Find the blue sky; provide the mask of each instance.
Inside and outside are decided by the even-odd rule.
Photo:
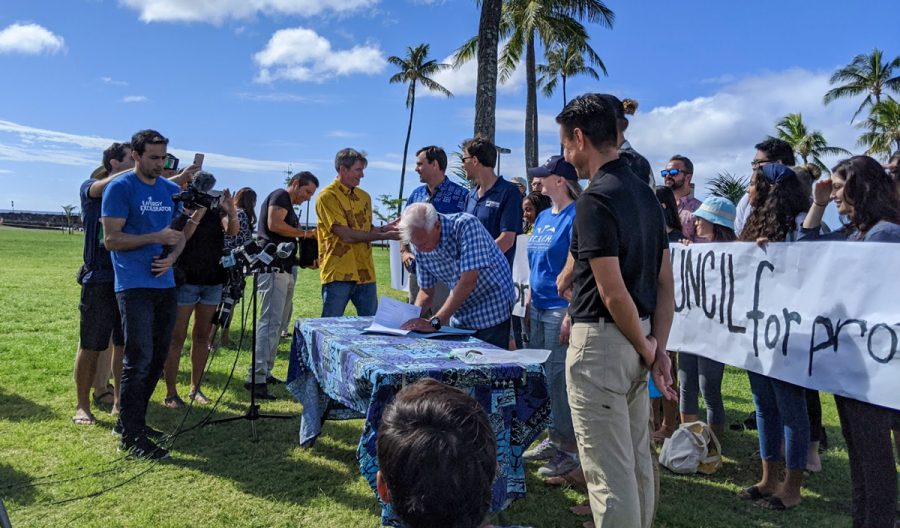
[[[262,196],[283,184],[284,170],[310,170],[326,183],[334,177],[333,155],[347,145],[367,151],[371,163],[361,186],[374,196],[397,192],[406,127],[405,87],[386,82],[396,70],[384,60],[420,43],[430,43],[432,56],[442,61],[477,30],[479,13],[473,0],[216,0],[4,0],[0,27],[0,209],[59,211],[62,204],[78,204],[77,187],[99,163],[102,151],[112,140],[126,140],[140,128],[156,128],[171,139],[170,149],[186,163],[196,151],[206,153],[205,167],[216,175],[221,187],[251,186]],[[900,20],[900,2],[879,0],[856,4],[827,0],[819,2],[679,2],[610,0],[607,5],[617,13],[613,31],[591,26],[592,44],[609,69],[609,78],[572,78],[568,94],[602,90],[640,101],[628,137],[658,171],[673,153],[693,158],[699,196],[705,195],[705,180],[723,170],[747,175],[754,144],[773,131],[774,122],[788,112],[802,112],[809,126],[823,131],[831,143],[854,151],[858,132],[848,122],[859,100],[821,106],[831,72],[876,46],[892,57],[900,53],[900,35],[889,21]],[[472,134],[475,72],[473,64],[437,77],[456,97],[419,97],[410,148],[436,143],[450,151]],[[514,150],[501,161],[505,176],[523,175],[524,74],[520,72],[499,90],[497,143]],[[558,149],[553,117],[561,105],[561,95],[539,99],[541,159]],[[411,155],[404,196],[418,183]]]

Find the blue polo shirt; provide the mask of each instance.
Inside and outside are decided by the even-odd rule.
[[[422,289],[432,288],[438,280],[453,289],[464,272],[477,269],[479,272],[475,288],[451,318],[451,324],[456,327],[479,330],[489,328],[509,319],[515,294],[511,271],[495,242],[476,218],[464,213],[446,215],[438,214],[441,227],[440,239],[436,248],[429,252],[419,252],[413,244],[417,263],[418,284]]]
[[[467,196],[464,211],[477,217],[488,232],[495,240],[504,232],[512,232],[517,235],[523,233],[522,208],[523,197],[518,187],[499,176],[494,185],[479,198],[477,187],[471,190]],[[511,268],[515,257],[516,245],[515,240],[512,247],[504,254]]]
[[[406,202],[406,206],[416,203],[431,203],[439,213],[448,214],[463,212],[468,190],[456,183],[452,182],[446,175],[444,180],[435,190],[434,194],[430,194],[428,185],[422,185],[411,192]]]
[[[180,209],[172,200],[172,196],[180,190],[175,183],[159,176],[152,185],[145,184],[132,170],[121,175],[105,187],[102,200],[102,217],[119,218],[126,219],[121,232],[128,234],[139,235],[157,232],[169,226]],[[171,268],[159,277],[154,276],[151,269],[154,258],[162,253],[163,246],[159,244],[147,244],[128,251],[112,251],[112,261],[115,272],[115,292],[121,292],[128,289],[143,288],[173,288],[175,284],[173,271]]]

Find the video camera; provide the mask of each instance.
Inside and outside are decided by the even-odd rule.
[[[215,177],[210,173],[202,170],[195,173],[193,177],[184,190],[173,195],[173,201],[177,203],[180,202],[186,207],[193,209],[203,207],[211,210],[219,206],[222,195],[220,191],[213,191],[212,189],[216,182]]]

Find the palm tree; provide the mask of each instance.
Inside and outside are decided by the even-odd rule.
[[[590,23],[597,23],[611,29],[615,14],[601,0],[507,0],[505,13],[509,38],[501,54],[501,79],[507,79],[519,64],[524,48],[526,73],[526,111],[525,146],[526,168],[538,165],[538,146],[537,77],[535,40],[539,38],[545,51],[555,44],[569,43],[581,49],[594,64],[603,63],[588,43],[590,38],[580,20],[585,20]]]
[[[595,69],[585,63],[584,56],[585,50],[579,48],[577,44],[571,43],[557,44],[546,51],[545,56],[547,63],[538,65],[537,70],[541,75],[538,79],[538,85],[542,86],[543,94],[547,97],[551,97],[561,82],[561,88],[563,99],[563,108],[568,103],[566,88],[568,78],[578,75],[586,75],[599,81],[599,74]],[[598,59],[596,63],[605,76],[609,75],[602,61]]]
[[[476,89],[474,135],[495,142],[496,113],[496,97],[498,60],[497,53],[500,36],[500,23],[503,0],[479,0],[481,4],[481,12],[477,42],[477,57],[478,63]],[[463,61],[459,59],[458,51],[454,66],[458,67]]]
[[[537,84],[535,39],[539,37],[545,50],[558,43],[568,42],[573,43],[585,53],[595,65],[603,63],[588,43],[590,37],[578,18],[597,23],[611,28],[614,20],[614,13],[599,0],[508,0],[504,3],[498,30],[500,36],[508,39],[501,53],[499,77],[500,82],[507,81],[518,65],[524,49],[526,68],[526,142],[525,147],[526,167],[537,166]],[[455,63],[460,64],[470,59],[477,53],[481,54],[480,42],[482,34],[465,42],[455,54]]]
[[[883,62],[882,51],[876,48],[868,55],[860,54],[855,56],[851,63],[836,71],[829,80],[830,84],[844,83],[828,91],[825,95],[823,100],[824,104],[828,104],[837,99],[868,93],[851,119],[851,124],[866,106],[873,106],[881,101],[881,96],[887,91],[900,92],[900,75],[892,76],[894,68],[900,70],[900,55],[888,62]]]
[[[858,146],[868,147],[866,154],[871,155],[883,154],[888,156],[893,151],[900,150],[900,102],[890,97],[874,105],[867,120],[856,126],[868,130],[860,136],[857,142]]]
[[[727,171],[725,171],[712,178],[708,183],[708,190],[711,195],[726,198],[733,202],[736,205],[745,193],[749,184],[749,177],[744,177],[736,176]]]
[[[821,161],[820,157],[826,155],[852,155],[848,150],[838,147],[829,146],[823,134],[818,130],[810,131],[804,122],[800,113],[790,113],[785,116],[776,124],[777,138],[786,141],[800,157],[806,165],[810,160],[826,174],[830,172],[826,164]]]
[[[77,207],[73,205],[61,205],[63,210],[66,218],[66,232],[70,234],[72,233],[72,217]]]
[[[398,199],[397,213],[399,216],[402,203],[407,158],[414,112],[416,85],[420,83],[429,90],[441,93],[449,97],[453,95],[449,90],[432,79],[432,75],[450,67],[450,65],[427,59],[429,48],[429,44],[420,44],[414,48],[407,47],[407,55],[404,59],[393,55],[387,59],[389,63],[396,66],[401,70],[389,79],[389,83],[408,83],[408,89],[406,101],[406,106],[410,110],[408,128],[404,148],[400,182],[400,189]]]

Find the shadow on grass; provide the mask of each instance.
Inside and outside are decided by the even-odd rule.
[[[366,485],[360,486],[360,476],[356,450],[362,428],[361,422],[327,422],[319,440],[313,449],[300,449],[298,442],[299,414],[288,420],[258,420],[254,422],[259,438],[258,442],[252,442],[250,421],[240,420],[233,422],[202,427],[183,434],[176,439],[172,452],[174,465],[231,480],[243,492],[263,498],[298,504],[308,504],[324,495],[348,508],[378,515],[380,508]],[[233,413],[221,408],[212,413],[211,419],[226,418],[242,414],[243,408]],[[207,411],[202,408],[203,412],[191,417],[189,424],[197,423]],[[178,422],[170,415],[163,420],[174,428]],[[262,412],[269,411],[263,405]]]
[[[32,485],[33,477],[27,473],[21,472],[9,466],[0,463],[0,497],[2,497],[8,508],[10,502],[14,502],[21,506],[27,505],[33,503],[36,496],[35,489]]]
[[[55,415],[51,408],[27,399],[17,394],[9,394],[0,389],[0,419],[15,421],[42,421],[48,419],[53,419]]]

